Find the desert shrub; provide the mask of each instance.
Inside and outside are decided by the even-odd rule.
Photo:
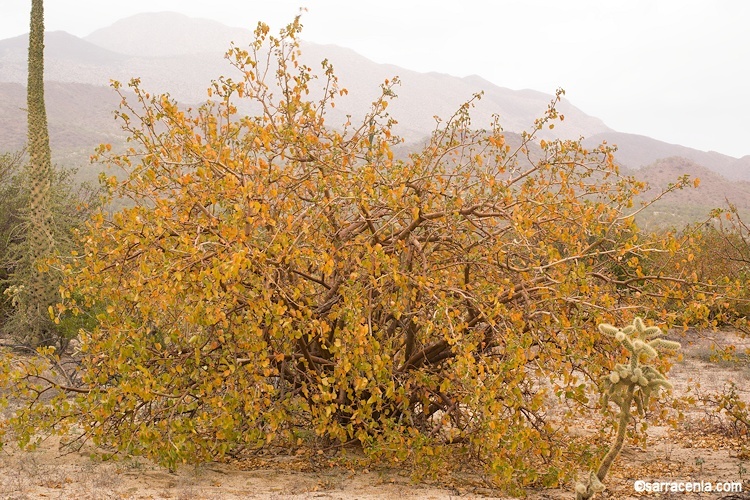
[[[611,368],[613,339],[599,337],[595,326],[602,321],[616,322],[639,311],[660,311],[665,300],[690,296],[692,283],[684,276],[644,274],[642,265],[653,253],[678,255],[681,247],[674,234],[652,238],[640,234],[633,222],[633,197],[643,185],[620,175],[606,146],[586,151],[578,141],[541,141],[533,158],[528,151],[537,131],[561,119],[553,104],[517,147],[510,148],[498,123],[487,130],[474,130],[470,121],[471,100],[438,127],[423,150],[404,159],[395,159],[391,147],[399,143],[386,110],[398,80],[385,81],[367,116],[334,126],[325,122],[326,112],[345,91],[325,60],[320,81],[299,58],[298,20],[274,38],[264,24],[256,30],[257,41],[248,50],[233,48],[227,55],[243,79],[219,79],[208,90],[213,99],[196,110],[182,110],[167,95],[152,96],[131,81],[136,103],[125,100],[119,117],[130,134],[131,149],[122,155],[100,147],[100,159],[128,172],[127,179],[107,181],[112,194],[130,199],[134,205],[111,215],[99,211],[80,234],[83,250],[66,267],[68,282],[59,314],[98,307],[95,326],[81,329],[80,364],[73,399],[61,397],[39,410],[29,407],[16,418],[27,440],[36,428],[82,429],[82,437],[127,453],[146,455],[167,465],[216,459],[273,444],[311,445],[302,438],[313,432],[327,449],[358,442],[371,457],[413,463],[451,454],[444,468],[479,462],[495,483],[512,491],[531,483],[555,484],[569,477],[582,450],[559,434],[559,425],[545,417],[557,400],[566,400],[572,411],[585,411],[601,374],[590,366]],[[250,100],[257,115],[237,116],[236,100]],[[33,385],[36,371],[17,376]]]
[[[676,285],[684,291],[688,288],[692,291],[685,295],[676,293],[662,301],[662,311],[654,311],[653,317],[660,317],[669,324],[675,325],[718,328],[732,326],[743,329],[750,309],[750,295],[747,287],[748,267],[741,254],[745,244],[738,230],[723,225],[717,216],[724,211],[717,210],[703,222],[691,224],[676,232],[655,234],[650,237],[671,239],[678,248],[671,252],[650,254],[647,258],[638,257],[643,274],[651,276],[676,277],[683,281]]]
[[[724,289],[723,299],[707,307],[707,315],[713,325],[733,329],[742,336],[750,336],[750,325],[747,320],[750,315],[750,228],[733,205],[729,204],[727,208],[717,209],[712,212],[711,222],[698,227],[699,236],[690,253],[695,256],[688,265],[699,279],[709,282],[721,284]],[[737,428],[747,433],[750,429],[750,409],[738,394],[735,382],[731,382],[722,390],[707,396],[707,402],[727,418]],[[750,369],[749,359],[750,349],[739,349],[734,345],[730,344],[712,351],[709,361],[727,364],[741,369]]]
[[[717,411],[726,414],[735,427],[736,432],[746,435],[750,435],[750,405],[744,401],[738,392],[738,388],[736,383],[730,382],[723,391],[715,395],[709,396],[717,406]]]
[[[8,339],[11,343],[24,342],[24,320],[13,305],[17,290],[22,282],[16,274],[24,258],[24,239],[27,229],[27,221],[25,215],[28,205],[28,190],[23,187],[28,185],[28,171],[24,167],[27,160],[23,150],[15,153],[6,153],[0,156],[0,335]],[[50,195],[50,207],[52,214],[52,231],[61,253],[66,254],[79,247],[79,242],[72,233],[74,229],[81,228],[92,212],[100,207],[100,190],[88,184],[78,184],[74,179],[76,171],[72,169],[54,169]],[[77,334],[77,329],[61,329],[47,315],[44,329],[49,333],[48,342],[63,347],[69,339]]]
[[[709,214],[705,221],[688,225],[676,233],[680,247],[680,251],[659,255],[654,254],[642,267],[645,273],[682,277],[697,286],[687,301],[682,297],[674,297],[664,303],[665,309],[671,312],[672,319],[682,309],[682,322],[684,326],[708,325],[714,328],[723,327],[734,327],[742,331],[747,331],[747,317],[750,312],[750,289],[747,285],[750,277],[750,242],[748,229],[732,205],[727,209],[716,209]]]
[[[19,211],[19,193],[20,183],[18,179],[23,163],[23,151],[13,153],[5,153],[0,156],[0,202],[1,206],[0,213],[0,262],[5,262],[13,241],[18,238],[13,234],[18,231],[20,222]],[[9,270],[7,264],[0,264],[0,291],[4,292],[8,286],[6,281],[9,275]],[[7,305],[4,299],[0,304]]]
[[[701,229],[701,239],[693,253],[695,257],[691,263],[699,279],[716,283],[724,283],[731,293],[727,293],[728,300],[719,302],[712,311],[712,315],[716,317],[718,324],[735,326],[742,332],[748,333],[747,317],[750,316],[750,248],[750,229],[742,219],[736,207],[730,204],[727,208],[712,211],[712,223],[704,225]]]

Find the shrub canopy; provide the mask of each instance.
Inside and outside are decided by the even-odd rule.
[[[96,328],[81,331],[80,387],[76,400],[58,399],[57,421],[75,418],[89,437],[128,452],[147,455],[169,465],[210,459],[271,444],[309,444],[312,433],[328,446],[359,442],[371,456],[416,461],[440,457],[442,451],[482,462],[498,484],[511,488],[535,482],[557,483],[581,456],[546,417],[559,399],[584,404],[604,367],[611,367],[612,341],[600,338],[595,324],[661,308],[667,298],[687,297],[687,277],[648,268],[655,252],[679,260],[679,242],[673,237],[648,238],[633,224],[633,198],[644,186],[618,173],[610,147],[585,150],[578,141],[534,141],[535,133],[561,119],[554,106],[516,141],[495,122],[486,130],[473,130],[470,121],[471,100],[437,128],[422,150],[402,158],[394,157],[393,146],[399,143],[386,110],[398,80],[386,81],[369,114],[356,123],[327,124],[325,114],[344,91],[325,60],[321,80],[299,59],[298,20],[274,38],[263,24],[256,31],[257,41],[247,50],[233,47],[227,56],[244,77],[214,81],[209,91],[213,99],[196,110],[183,110],[167,96],[151,96],[131,81],[136,103],[125,99],[119,117],[131,135],[131,148],[122,155],[101,146],[100,157],[130,173],[122,182],[109,178],[111,192],[132,199],[133,205],[110,216],[101,211],[81,235],[86,248],[69,269],[63,311],[100,308]],[[258,114],[238,116],[238,99],[250,100]],[[665,310],[662,322],[678,318]],[[461,459],[441,466],[460,467]]]

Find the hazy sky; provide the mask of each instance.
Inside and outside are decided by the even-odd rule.
[[[51,0],[45,1],[46,28],[84,36],[119,19],[143,11],[173,11],[216,20],[228,25],[251,28],[261,19],[277,29],[292,19],[302,5],[309,10],[303,17],[303,39],[319,43],[332,43],[350,48],[377,62],[390,63],[419,71],[437,71],[459,76],[478,74],[496,84],[515,89],[530,88],[549,93],[562,86],[573,104],[619,131],[647,135],[663,141],[739,156],[750,154],[750,101],[747,79],[750,72],[750,0],[384,0],[365,2],[346,0]],[[0,39],[28,32],[30,0],[0,0]]]

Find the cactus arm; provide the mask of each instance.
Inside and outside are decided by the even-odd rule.
[[[589,500],[605,488],[603,482],[614,461],[621,451],[624,444],[628,425],[632,417],[631,406],[635,403],[637,413],[645,415],[651,396],[663,388],[670,389],[672,385],[661,372],[651,365],[641,362],[658,357],[657,348],[672,352],[680,348],[680,343],[656,338],[663,334],[660,328],[653,326],[647,328],[641,318],[635,318],[633,324],[621,329],[608,324],[599,324],[600,333],[614,336],[630,353],[628,365],[617,364],[609,375],[602,377],[603,392],[602,399],[605,408],[612,401],[620,408],[615,441],[603,459],[596,473],[592,471],[584,481],[575,485],[576,500]]]
[[[618,424],[617,435],[614,443],[602,461],[596,475],[599,481],[603,481],[609,471],[614,460],[620,452],[623,446],[626,435],[627,427],[631,416],[630,411],[630,407],[633,400],[635,385],[631,385],[622,401],[620,416]]]
[[[680,348],[681,344],[677,342],[673,341],[666,340],[659,338],[651,341],[647,344],[655,349],[660,348],[666,350],[676,350]]]

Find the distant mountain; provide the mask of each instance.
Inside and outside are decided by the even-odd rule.
[[[46,77],[48,81],[84,83],[92,85],[108,85],[111,78],[125,82],[136,76],[141,79],[143,88],[152,93],[168,92],[180,102],[194,104],[204,101],[209,83],[221,75],[235,77],[240,76],[223,57],[232,39],[240,46],[247,46],[252,39],[252,31],[227,27],[212,21],[191,18],[175,13],[139,14],[120,21],[83,39],[61,32],[48,33],[46,41]],[[484,97],[473,110],[473,126],[489,127],[493,114],[499,114],[504,128],[511,131],[527,130],[542,115],[551,99],[551,95],[529,90],[517,91],[499,87],[478,77],[461,78],[439,73],[419,73],[395,66],[375,63],[350,50],[335,46],[302,43],[303,60],[311,67],[319,69],[321,60],[327,59],[333,63],[341,85],[349,90],[349,94],[339,99],[336,109],[331,111],[329,121],[332,125],[343,124],[347,115],[362,116],[379,94],[380,83],[399,75],[402,85],[395,90],[399,96],[388,110],[398,122],[396,131],[407,140],[419,140],[436,127],[434,115],[446,120],[467,100],[480,91],[484,91]],[[553,131],[544,131],[542,136],[574,138],[610,131],[599,119],[587,115],[565,100],[558,109],[567,117]],[[0,81],[24,84],[26,76],[26,36],[0,41]]]
[[[738,178],[736,179],[750,180],[750,155],[746,155],[739,159],[738,159],[729,165],[728,169],[729,173],[725,175],[731,179]]]
[[[63,31],[45,32],[45,81],[51,81],[67,83],[85,83],[103,86],[108,85],[111,76],[116,69],[127,65],[128,56],[101,48]],[[27,74],[28,34],[0,41],[0,82],[26,84]]]
[[[235,78],[241,75],[222,57],[233,41],[240,46],[247,46],[253,38],[250,30],[228,27],[215,22],[167,12],[135,15],[93,33],[84,39],[59,31],[46,33],[45,74],[52,146],[56,161],[63,164],[84,164],[95,146],[102,142],[123,143],[125,135],[111,115],[119,103],[119,96],[108,86],[111,78],[126,82],[132,77],[140,77],[143,88],[153,94],[167,92],[184,105],[194,105],[205,100],[210,82],[222,75]],[[509,137],[529,128],[546,110],[552,95],[530,90],[513,90],[497,86],[478,76],[461,78],[439,73],[421,73],[387,64],[378,64],[346,48],[302,42],[302,60],[314,69],[320,69],[320,61],[327,59],[333,63],[340,85],[350,90],[327,115],[326,122],[334,127],[346,122],[346,115],[362,116],[379,94],[380,83],[399,75],[402,84],[395,89],[399,97],[387,109],[397,121],[396,131],[410,143],[400,147],[405,151],[424,140],[436,126],[435,115],[446,120],[467,100],[480,90],[485,93],[472,111],[472,127],[488,127],[496,113]],[[673,213],[677,206],[690,207],[694,212],[723,204],[724,196],[741,205],[750,199],[746,184],[733,181],[750,180],[750,155],[739,159],[715,152],[705,152],[639,135],[615,132],[597,118],[589,116],[565,99],[557,108],[566,118],[552,130],[540,131],[543,138],[586,138],[584,145],[591,146],[604,142],[618,145],[617,162],[655,185],[667,179],[672,182],[684,172],[702,178],[701,189],[690,194],[686,191],[674,195],[675,205],[655,212]],[[15,150],[24,145],[26,136],[25,93],[28,36],[20,36],[0,41],[0,150]],[[249,108],[240,106],[240,111],[247,112]]]
[[[45,64],[49,61],[67,61],[74,64],[94,65],[105,65],[121,63],[126,57],[120,53],[103,48],[63,31],[45,32]],[[0,41],[0,60],[25,66],[28,53],[28,34]],[[17,76],[5,72],[12,66],[3,67],[2,78],[4,82],[8,78]]]
[[[705,152],[683,146],[663,142],[645,136],[611,131],[593,135],[586,138],[583,145],[590,147],[606,141],[610,145],[617,145],[616,159],[622,164],[632,169],[637,169],[655,162],[660,159],[674,156],[688,159],[730,180],[750,180],[750,155],[739,159],[713,151]]]
[[[126,137],[119,124],[114,119],[113,110],[117,109],[120,99],[112,90],[106,87],[72,83],[47,82],[45,86],[45,95],[53,160],[57,165],[81,167],[81,178],[93,179],[99,171],[93,172],[89,164],[89,157],[97,145],[102,143],[123,144]],[[26,110],[26,88],[18,83],[0,83],[0,152],[18,150],[25,145],[27,131]]]
[[[712,170],[690,159],[681,157],[670,157],[660,159],[637,170],[628,172],[649,185],[649,189],[640,195],[640,199],[645,200],[650,199],[682,175],[689,175],[691,179],[700,179],[698,187],[688,187],[671,193],[647,208],[638,218],[640,225],[647,227],[683,227],[689,223],[705,219],[713,208],[728,208],[728,202],[736,206],[744,220],[750,220],[750,181],[730,180]]]
[[[204,53],[209,54],[223,53],[228,50],[232,41],[241,44],[248,44],[252,39],[252,32],[246,29],[229,27],[211,20],[193,18],[173,12],[162,12],[158,13],[142,13],[117,21],[113,25],[96,31],[83,39],[102,48],[136,57],[166,57],[192,55]]]

